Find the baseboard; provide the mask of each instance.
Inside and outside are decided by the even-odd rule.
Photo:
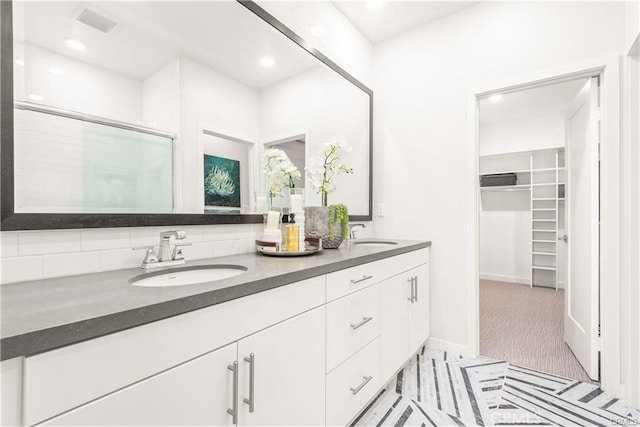
[[[467,346],[431,337],[426,342],[428,348],[444,351],[450,352],[471,357],[477,357],[478,355]]]
[[[488,280],[505,282],[522,284],[529,285],[531,284],[531,277],[521,277],[502,275],[496,274],[480,273],[478,277],[482,280]]]

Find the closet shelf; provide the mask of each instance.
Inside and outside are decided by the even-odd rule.
[[[559,200],[563,200],[565,199],[548,198],[534,198],[531,200],[536,201],[552,201]]]
[[[555,257],[556,256],[556,252],[532,252],[533,255],[553,256]]]
[[[552,233],[556,233],[556,230],[548,230],[536,229],[532,229],[533,232],[541,232]]]
[[[555,271],[556,269],[556,267],[546,266],[540,266],[532,265],[532,269],[542,270]]]
[[[547,186],[554,186],[558,184],[554,182],[552,183],[535,183],[530,185],[538,187]]]
[[[554,219],[537,219],[533,218],[532,221],[535,222],[556,222],[556,220]]]
[[[534,211],[556,211],[556,209],[554,208],[534,208],[530,210]]]
[[[549,240],[539,239],[535,239],[531,241],[534,243],[556,243],[556,240]]]
[[[497,186],[480,187],[481,191],[525,191],[530,189],[530,185],[528,184],[524,184],[520,185]]]

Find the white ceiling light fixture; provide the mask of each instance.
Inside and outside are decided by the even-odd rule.
[[[260,65],[267,68],[270,67],[271,67],[275,64],[275,60],[271,57],[262,57],[259,61]]]
[[[70,48],[74,50],[81,51],[87,50],[86,49],[86,45],[82,42],[78,40],[72,38],[68,38],[65,40],[65,44]]]
[[[379,10],[383,8],[385,6],[386,2],[385,0],[368,0],[367,3],[368,8],[372,10]]]
[[[44,97],[42,95],[36,94],[30,94],[29,93],[28,98],[34,101],[40,101],[44,100]]]
[[[53,66],[48,68],[49,73],[56,75],[60,75],[63,74],[63,70],[59,68]]]
[[[16,59],[15,62],[16,65],[22,67],[26,66],[25,65],[25,61],[22,59]]]
[[[109,33],[118,24],[118,20],[104,12],[94,7],[87,4],[81,4],[72,15],[74,19],[82,23],[103,33]]]
[[[502,99],[503,97],[503,95],[501,94],[496,94],[494,95],[493,95],[488,98],[490,102],[496,102]]]

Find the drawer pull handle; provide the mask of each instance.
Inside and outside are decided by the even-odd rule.
[[[418,276],[414,276],[414,280],[415,294],[415,302],[418,302]]]
[[[255,398],[255,357],[254,353],[250,353],[249,357],[244,357],[244,361],[250,363],[250,381],[249,398],[244,398],[243,402],[249,405],[249,412],[252,413],[254,412]]]
[[[356,284],[367,280],[373,278],[373,276],[371,275],[364,275],[359,279],[352,279],[350,280],[351,284]]]
[[[360,322],[356,324],[352,324],[350,325],[353,330],[355,330],[359,328],[367,323],[373,319],[373,317],[363,317],[361,322]]]
[[[227,369],[233,372],[233,393],[232,408],[227,409],[227,413],[232,416],[232,424],[237,424],[238,416],[238,409],[237,405],[238,397],[238,362],[234,360],[233,364],[228,365]]]
[[[363,376],[364,381],[356,388],[350,388],[350,389],[354,396],[355,395],[367,384],[371,381],[373,377],[371,376]]]

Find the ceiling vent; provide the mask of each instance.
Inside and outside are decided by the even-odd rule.
[[[118,24],[117,20],[100,10],[85,4],[81,4],[73,15],[74,19],[86,25],[107,34]]]

